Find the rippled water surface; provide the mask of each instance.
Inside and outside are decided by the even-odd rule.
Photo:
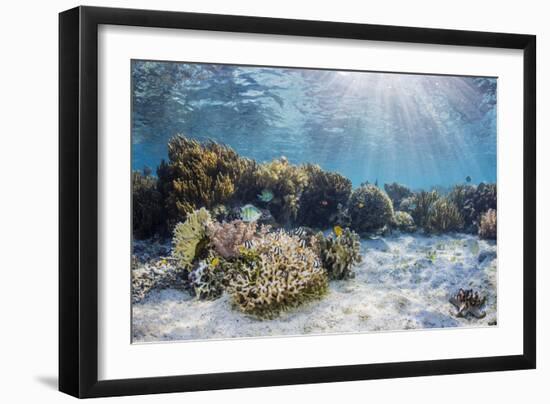
[[[355,186],[365,181],[384,183],[397,181],[413,188],[445,187],[462,182],[469,175],[473,183],[496,182],[496,100],[497,79],[491,78],[359,72],[142,61],[132,61],[132,116],[133,168],[156,167],[167,154],[166,145],[169,138],[178,133],[201,140],[212,139],[231,146],[242,155],[262,162],[284,155],[293,163],[315,162],[326,170],[337,171],[351,179]]]

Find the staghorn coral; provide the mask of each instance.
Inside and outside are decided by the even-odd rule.
[[[360,252],[361,248],[359,236],[348,228],[347,228],[338,235],[337,234],[326,236],[321,232],[316,235],[313,243],[314,249],[321,259],[322,265],[325,268],[330,279],[340,280],[353,278],[354,274],[352,270],[353,265],[360,263],[362,259]]]
[[[460,231],[463,227],[464,224],[463,219],[458,209],[454,203],[447,198],[442,197],[435,201],[431,206],[428,213],[424,229],[429,233],[440,233]]]
[[[415,232],[416,228],[414,221],[412,217],[409,213],[401,211],[396,211],[394,215],[393,222],[393,226],[399,230],[406,232]]]
[[[234,150],[227,146],[211,141],[204,143],[189,139],[181,135],[171,138],[168,144],[168,162],[162,161],[157,170],[160,191],[164,197],[169,229],[184,218],[186,214],[201,207],[209,209],[233,200],[240,185],[241,181],[249,181],[248,177],[254,172],[256,164],[251,160],[240,157]]]
[[[176,224],[173,232],[172,245],[172,256],[176,261],[179,267],[185,269],[190,270],[194,261],[204,255],[208,243],[207,228],[211,221],[210,213],[204,208],[188,214],[185,222]]]
[[[143,173],[135,170],[132,174],[132,222],[133,236],[137,239],[143,239],[152,237],[160,233],[163,220],[162,200],[162,196],[157,189],[157,179],[151,175],[150,169],[144,168]]]
[[[415,223],[419,227],[426,228],[430,211],[433,204],[440,198],[438,193],[435,191],[425,192],[427,191],[422,191],[415,194],[413,198],[412,205],[411,215]]]
[[[254,315],[260,318],[273,318],[283,311],[297,306],[307,301],[321,297],[327,292],[328,282],[325,270],[321,267],[317,257],[311,248],[301,246],[298,237],[282,231],[265,233],[255,241],[254,246],[250,249],[243,248],[239,257],[231,263],[226,264],[228,276],[228,290],[236,307],[248,314]]]
[[[380,229],[391,224],[393,217],[393,208],[391,200],[384,192],[374,185],[363,185],[353,191],[348,203],[348,210],[351,220],[351,224],[353,229],[360,233],[369,233]]]
[[[299,208],[300,196],[308,183],[308,176],[305,170],[301,167],[290,164],[286,158],[283,157],[261,165],[256,169],[255,176],[255,189],[254,194],[258,194],[267,189],[274,194],[273,199],[268,203],[268,207],[275,220],[281,224],[288,224],[296,219]]]
[[[298,222],[302,225],[319,228],[323,228],[335,223],[334,219],[338,211],[338,205],[345,205],[349,198],[352,188],[352,184],[350,180],[337,173],[329,172],[322,170],[318,165],[308,164],[303,167],[308,177],[308,184],[301,195],[298,216]]]
[[[241,247],[245,241],[252,240],[255,235],[257,226],[255,222],[246,223],[241,220],[234,220],[236,221],[222,223],[212,222],[207,225],[207,233],[209,238],[217,253],[224,258],[231,258],[237,256]]]
[[[495,209],[490,209],[481,215],[480,223],[479,228],[479,237],[483,239],[487,239],[496,240],[497,236],[497,213]]]
[[[401,201],[412,196],[413,194],[411,190],[405,186],[395,182],[388,184],[384,184],[384,189],[387,194],[392,201],[394,207],[400,207]]]

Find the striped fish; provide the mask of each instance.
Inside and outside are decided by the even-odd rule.
[[[247,249],[251,249],[253,248],[255,244],[253,240],[246,240],[244,243],[244,247]]]
[[[276,246],[273,251],[274,251],[274,253],[278,255],[282,255],[282,251],[281,247],[277,246]]]
[[[295,229],[293,233],[295,233],[293,234],[299,237],[301,237],[305,235],[305,231],[304,228],[300,227],[296,229]]]
[[[306,248],[307,245],[307,241],[306,240],[302,238],[301,240],[300,238],[299,244],[302,248]]]

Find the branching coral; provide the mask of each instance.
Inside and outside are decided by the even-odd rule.
[[[301,167],[290,164],[284,157],[259,166],[255,172],[256,194],[260,193],[264,189],[273,193],[274,197],[269,203],[269,209],[275,220],[281,224],[287,224],[296,219],[299,208],[300,197],[304,189],[308,183],[308,176],[305,170]]]
[[[211,141],[203,143],[178,135],[171,139],[168,144],[168,162],[162,162],[157,171],[159,179],[159,189],[164,196],[168,218],[168,225],[171,229],[174,224],[183,219],[187,213],[204,206],[209,209],[229,201],[233,198],[240,183],[255,170],[255,163],[251,160],[240,157],[234,150],[227,146]]]
[[[160,232],[163,219],[163,205],[162,196],[157,189],[157,181],[155,177],[151,176],[149,170],[144,170],[143,174],[137,171],[132,173],[132,220],[133,236],[138,239],[142,239],[149,238]]]
[[[363,185],[353,191],[348,203],[348,209],[353,229],[360,233],[367,233],[375,231],[391,224],[393,217],[393,208],[391,200],[384,192],[374,185]]]
[[[245,313],[252,314],[261,318],[271,318],[276,316],[282,311],[299,305],[309,300],[319,298],[327,292],[328,282],[326,272],[321,266],[315,253],[309,248],[301,246],[299,238],[282,231],[277,232],[265,233],[254,243],[252,249],[243,248],[241,255],[228,268],[229,279],[228,290],[232,297],[234,304]]]
[[[425,192],[427,191],[422,191],[415,194],[412,202],[412,206],[411,215],[416,225],[420,227],[426,228],[429,216],[430,211],[432,206],[439,198],[439,194],[435,191]]]
[[[388,184],[384,184],[384,189],[387,194],[392,201],[394,207],[399,207],[402,200],[406,198],[411,197],[413,194],[411,190],[405,186],[395,182]]]
[[[190,285],[199,299],[212,300],[219,298],[222,294],[225,288],[225,274],[221,267],[219,258],[215,257],[210,257],[207,259],[199,262],[195,268],[190,272],[188,277]]]
[[[212,222],[207,225],[207,233],[212,244],[218,254],[225,258],[229,258],[237,256],[239,253],[240,248],[245,242],[253,239],[256,232],[256,222],[247,223],[240,220],[234,220],[236,221],[222,223],[216,222]]]
[[[298,220],[300,224],[312,227],[321,228],[334,224],[334,220],[338,211],[338,205],[345,205],[349,198],[352,188],[352,184],[350,180],[337,173],[329,172],[322,170],[318,165],[308,164],[303,167],[308,177],[308,185],[304,190],[300,198],[300,207],[298,215]]]
[[[394,227],[404,232],[412,232],[416,230],[416,226],[412,217],[409,213],[402,211],[396,211],[394,215],[393,224]]]
[[[432,204],[429,210],[425,226],[425,230],[429,233],[441,233],[459,231],[461,230],[464,224],[463,219],[458,209],[454,203],[447,198],[441,197]]]
[[[481,217],[488,209],[497,209],[497,193],[496,184],[492,184],[480,183],[477,187],[470,185],[459,185],[455,186],[449,195],[449,197],[459,209],[464,219],[464,230],[471,233],[475,233],[479,230]]]
[[[188,214],[185,222],[177,224],[173,232],[172,247],[172,255],[176,260],[179,267],[185,269],[190,270],[194,261],[206,253],[208,241],[207,232],[207,228],[211,221],[210,213],[206,209],[202,208],[201,209]]]
[[[313,246],[320,258],[323,266],[325,268],[330,279],[342,280],[343,279],[349,279],[354,277],[353,266],[361,262],[362,258],[360,252],[361,247],[358,234],[347,228],[338,235],[336,234],[326,237],[321,231],[316,235]]]
[[[495,209],[490,209],[482,215],[480,220],[479,233],[479,237],[483,239],[489,239],[496,240],[497,236],[497,213]]]

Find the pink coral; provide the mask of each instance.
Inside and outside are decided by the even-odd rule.
[[[231,222],[222,222],[224,223],[214,222],[209,224],[207,229],[209,237],[217,253],[226,258],[236,257],[239,253],[239,248],[248,240],[252,240],[256,232],[256,223],[254,222],[247,223],[240,220],[236,220]]]

